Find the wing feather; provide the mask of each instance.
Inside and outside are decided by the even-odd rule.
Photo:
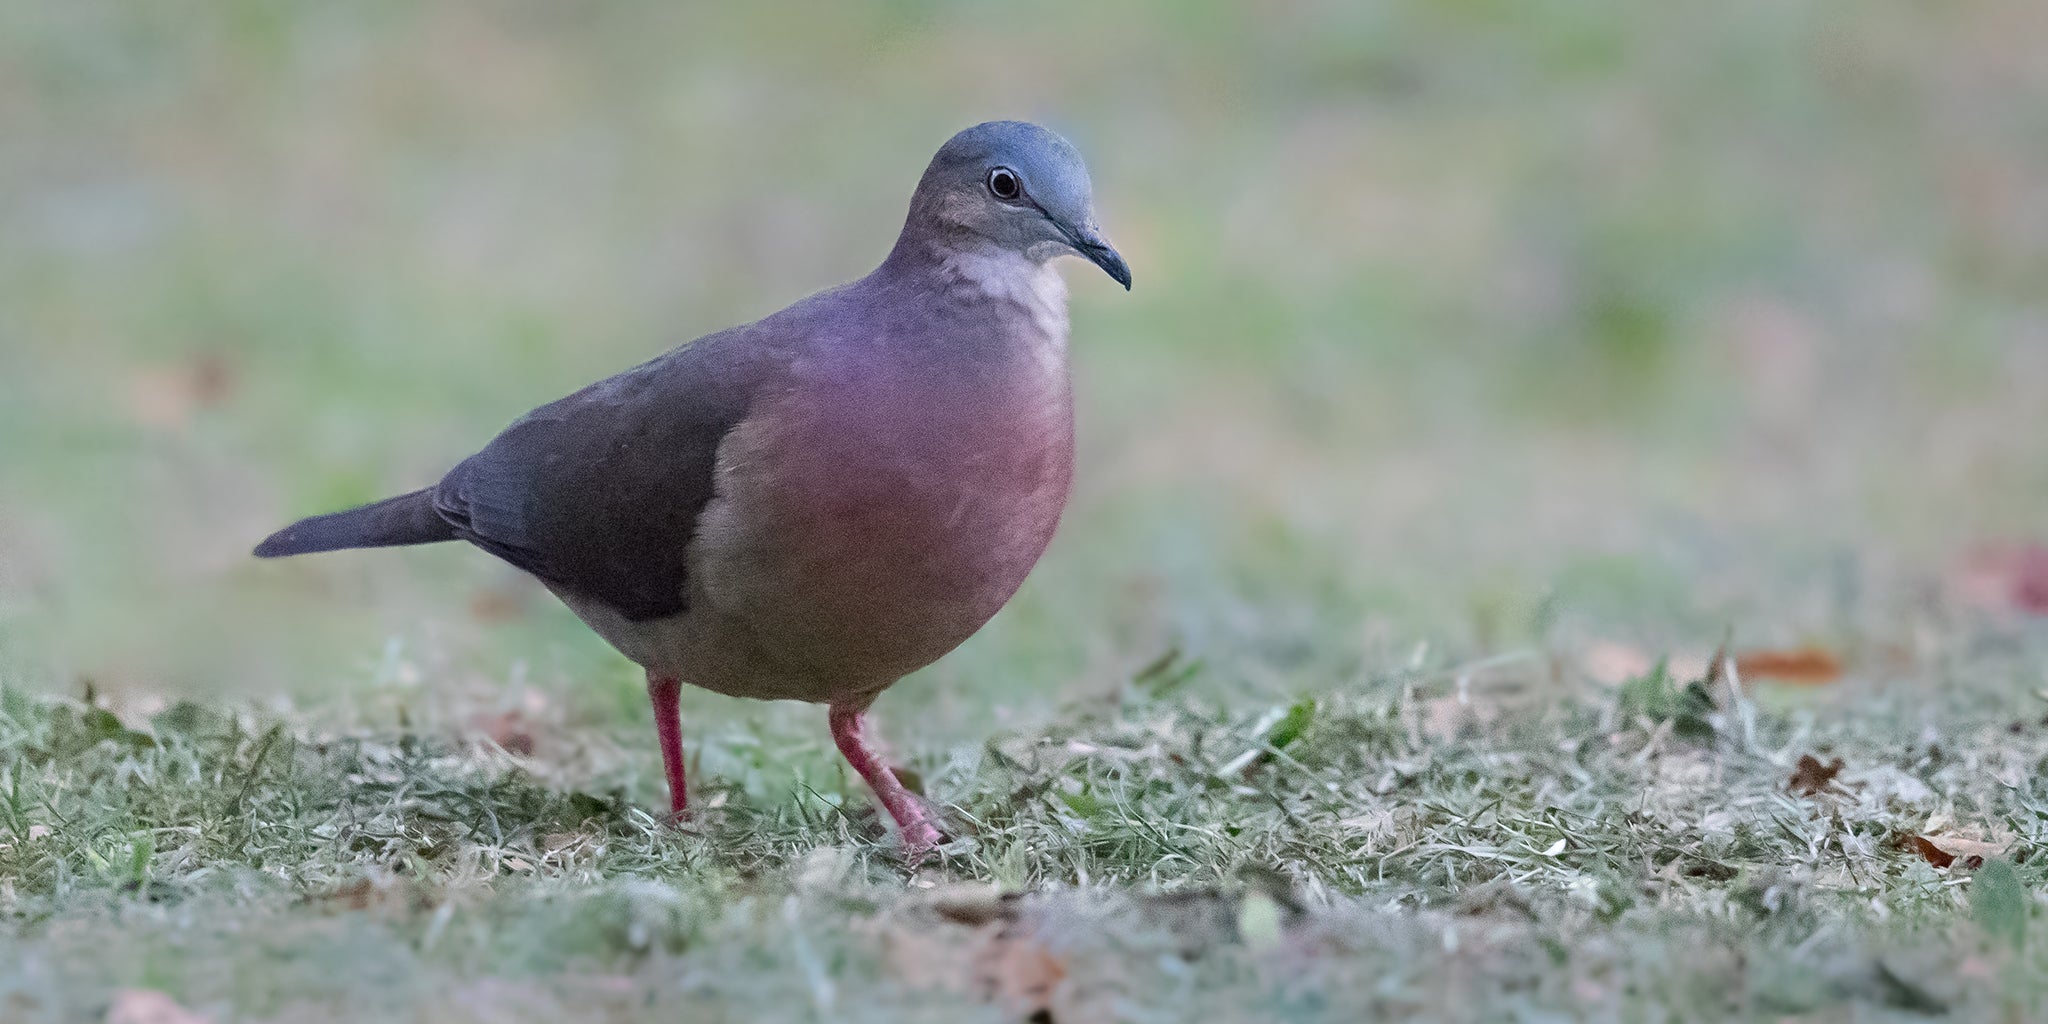
[[[699,516],[713,495],[719,445],[745,417],[763,364],[740,329],[705,338],[532,411],[448,474],[434,490],[434,506],[460,536],[550,584],[605,602],[635,622],[677,614],[688,608],[687,553]]]

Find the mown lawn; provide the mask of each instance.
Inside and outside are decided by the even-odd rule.
[[[1720,1020],[2034,1019],[2045,1015],[2040,912],[2048,658],[2048,514],[2048,66],[2038,58],[2048,7],[2013,1],[1920,8],[1749,0],[1708,5],[1444,3],[612,6],[374,2],[181,7],[0,3],[0,1021],[613,1020]],[[1071,274],[1081,449],[1075,498],[1045,564],[984,634],[879,702],[880,728],[954,830],[943,857],[908,873],[812,708],[685,696],[699,819],[679,832],[654,821],[661,781],[640,679],[542,591],[479,553],[450,547],[256,563],[248,547],[290,518],[423,485],[531,405],[871,267],[931,149],[960,126],[998,115],[1044,119],[1080,145],[1136,290]],[[1723,645],[1748,666],[1741,704],[1709,657]]]
[[[654,756],[585,729],[523,720],[465,736],[434,724],[329,732],[272,715],[179,704],[128,722],[84,703],[7,692],[0,724],[0,894],[12,919],[1,945],[0,1000],[12,1019],[95,1019],[123,989],[164,992],[220,1019],[538,1020],[602,1009],[609,1020],[1132,1019],[1531,1019],[1713,1020],[1740,1017],[2032,1019],[2048,1001],[2041,936],[2028,936],[2048,851],[2048,695],[2037,688],[2047,634],[2009,628],[1972,631],[1949,662],[1970,679],[1930,712],[1924,689],[1944,669],[1909,665],[1857,706],[1790,706],[1767,686],[1749,728],[1725,685],[1681,687],[1659,672],[1607,688],[1541,651],[1476,669],[1414,665],[1258,713],[1232,712],[1174,694],[1185,673],[1167,665],[1035,729],[910,760],[957,835],[935,863],[904,871],[872,808],[820,744],[723,752],[796,766],[786,788],[752,791],[729,772],[701,788],[702,819],[677,831],[642,810],[661,778]],[[1815,753],[1839,772],[1795,768]]]

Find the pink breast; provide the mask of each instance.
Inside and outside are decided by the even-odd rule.
[[[733,504],[724,519],[737,532],[709,553],[720,605],[744,618],[779,658],[883,685],[936,659],[972,635],[1013,595],[1050,541],[1068,494],[1073,451],[1071,402],[1063,370],[1056,379],[999,375],[843,380],[821,390],[791,389],[762,411],[748,437],[736,439],[722,489]]]

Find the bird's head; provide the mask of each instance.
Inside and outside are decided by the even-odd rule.
[[[990,121],[961,131],[940,148],[924,174],[913,197],[906,235],[913,232],[950,240],[962,239],[1019,253],[1040,263],[1070,252],[1089,260],[1128,290],[1132,281],[1128,266],[1104,236],[1094,215],[1090,177],[1077,150],[1061,136],[1034,124],[1016,121]]]

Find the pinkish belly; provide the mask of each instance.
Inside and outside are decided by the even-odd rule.
[[[1071,411],[1062,388],[1050,401],[987,403],[957,416],[848,416],[833,424],[796,416],[762,417],[751,435],[729,439],[718,495],[701,524],[693,569],[704,595],[720,612],[746,625],[751,640],[776,661],[851,689],[877,689],[947,653],[978,630],[1013,594],[1046,548],[1066,500],[1072,461]]]

